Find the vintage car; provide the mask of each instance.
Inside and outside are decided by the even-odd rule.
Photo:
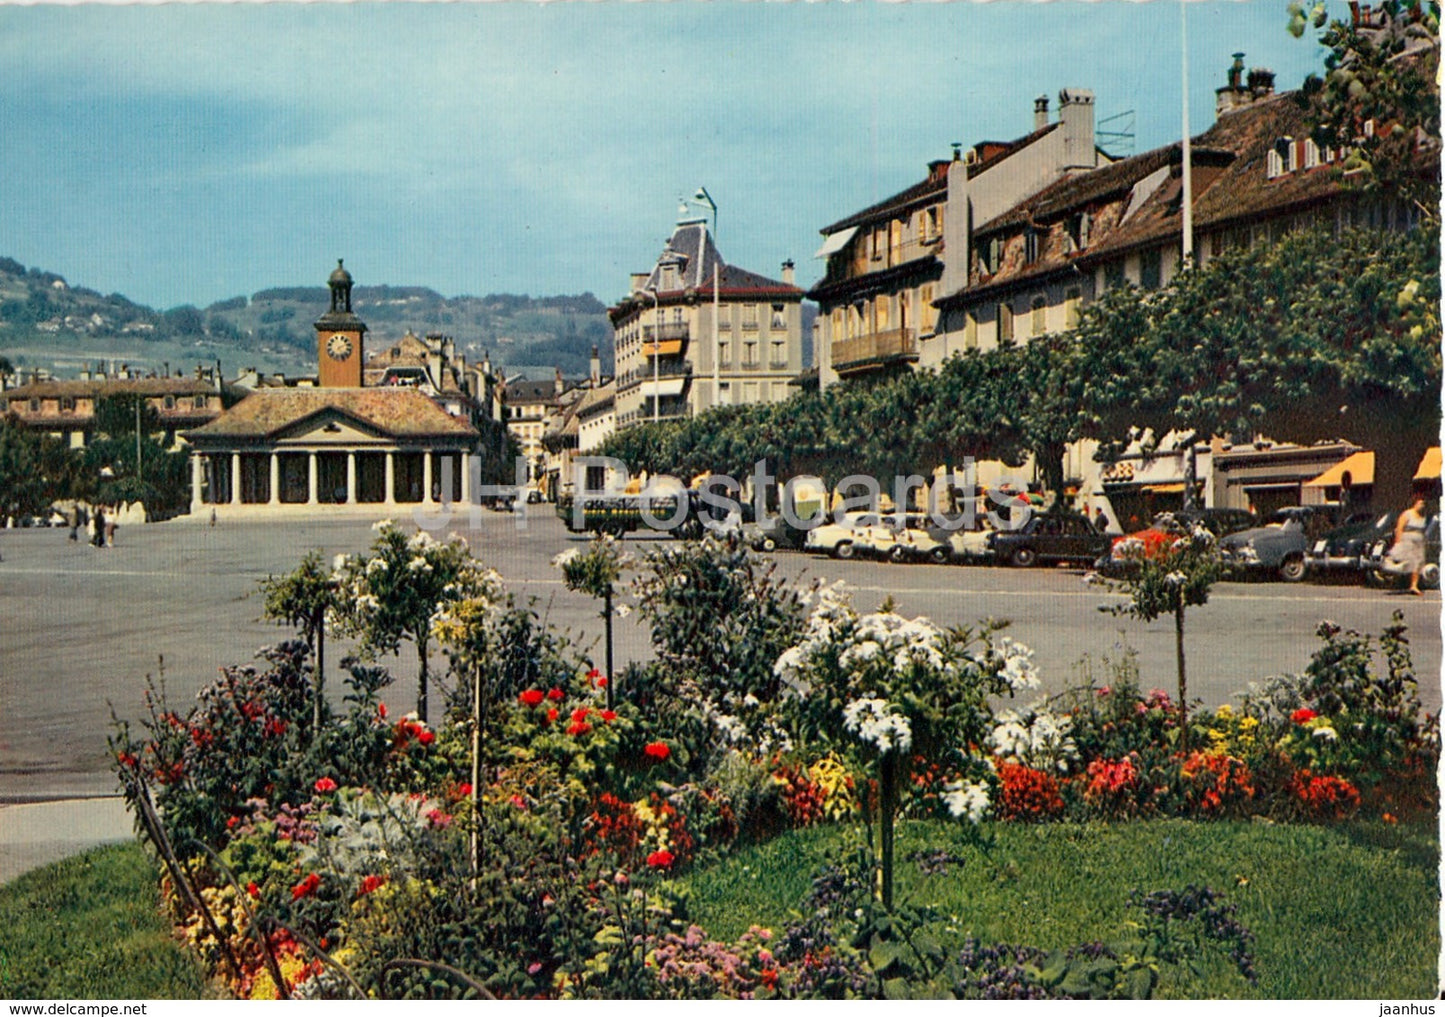
[[[1353,522],[1325,533],[1314,542],[1306,553],[1306,569],[1313,577],[1340,576],[1351,578],[1363,578],[1374,546],[1382,541],[1388,546],[1392,536],[1397,513],[1388,510],[1366,520]]]
[[[1278,509],[1263,525],[1231,534],[1220,541],[1221,558],[1228,571],[1237,576],[1273,576],[1288,582],[1296,582],[1305,578],[1305,551],[1328,530],[1336,524],[1336,509],[1329,506],[1294,506]],[[1367,513],[1354,518],[1357,522],[1371,517]]]
[[[996,558],[1018,567],[1030,567],[1039,562],[1093,565],[1109,549],[1112,538],[1104,533],[1100,533],[1089,519],[1079,513],[1066,511],[1050,511],[1032,515],[1019,527],[993,531],[988,538],[989,549]]]

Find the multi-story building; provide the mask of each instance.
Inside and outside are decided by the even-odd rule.
[[[88,373],[76,380],[35,380],[0,393],[0,416],[11,416],[27,428],[64,441],[71,448],[85,448],[95,437],[97,403],[107,398],[142,398],[154,412],[158,436],[167,448],[179,448],[178,436],[187,429],[203,426],[219,417],[225,408],[237,401],[244,393],[221,382],[219,372],[198,368],[195,377],[113,377]]]
[[[808,294],[820,304],[815,359],[823,388],[843,378],[940,362],[953,350],[939,326],[936,301],[967,284],[974,225],[997,217],[1020,199],[1066,176],[1087,173],[1109,160],[1095,145],[1093,94],[1072,88],[1060,93],[1060,119],[1050,123],[1047,97],[1036,99],[1034,131],[1012,142],[980,142],[965,155],[957,145],[952,159],[931,162],[925,180],[823,229],[824,243],[815,256],[828,259],[824,277]]]
[[[516,441],[528,468],[528,481],[539,490],[547,473],[548,455],[544,439],[553,422],[569,402],[568,393],[578,387],[578,382],[567,382],[558,368],[553,380],[517,379],[507,383],[503,395],[503,411],[507,430]]]
[[[614,419],[619,430],[648,421],[690,416],[716,406],[782,401],[792,393],[789,384],[804,368],[801,323],[802,290],[794,284],[794,264],[783,262],[781,282],[725,263],[703,219],[683,216],[651,272],[633,275],[629,294],[608,311],[614,332],[616,374]]]

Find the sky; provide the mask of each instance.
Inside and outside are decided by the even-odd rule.
[[[821,276],[819,229],[924,178],[928,161],[950,157],[950,143],[1014,139],[1032,130],[1034,97],[1068,88],[1093,90],[1098,120],[1132,110],[1135,153],[1180,137],[1181,11],[1176,2],[765,2],[511,2],[0,6],[0,253],[87,287],[160,308],[213,302],[275,286],[322,285],[340,257],[359,284],[423,285],[446,295],[593,293],[607,303],[626,295],[630,273],[651,267],[677,219],[679,198],[705,187],[718,206],[717,241],[726,261],[775,278],[788,258],[805,288]],[[1198,0],[1187,5],[1192,133],[1207,129],[1233,52],[1277,72],[1279,89],[1295,88],[1323,59],[1311,33],[1297,40],[1287,32],[1286,0]]]

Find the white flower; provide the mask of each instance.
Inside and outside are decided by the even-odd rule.
[[[333,560],[333,571],[339,572],[345,569],[349,560],[349,556],[344,553],[338,553]]]
[[[619,617],[628,617],[632,612],[632,608],[626,604],[618,604],[614,606],[614,613]]]
[[[1022,644],[1008,637],[1002,637],[995,648],[996,652],[1005,659],[1001,675],[1012,691],[1037,688],[1040,683],[1033,661],[1033,651]]]
[[[579,556],[580,552],[575,548],[570,548],[554,556],[551,561],[552,565],[558,568],[562,568]]]
[[[875,745],[881,755],[893,750],[906,751],[911,745],[911,726],[907,717],[894,711],[885,699],[865,697],[849,703],[844,710],[845,728],[857,734],[860,740]]]
[[[1312,737],[1314,738],[1332,742],[1336,740],[1338,736],[1336,731],[1332,727],[1323,726],[1312,729]]]
[[[987,782],[964,781],[952,782],[945,786],[945,791],[940,797],[950,814],[957,818],[964,818],[977,826],[991,808]]]
[[[384,519],[372,524],[372,531],[383,532],[395,528],[395,524],[393,520],[389,519]]]
[[[1040,703],[1022,712],[1008,710],[1000,712],[997,716],[999,723],[988,736],[988,742],[1000,757],[1039,769],[1055,768],[1066,772],[1070,761],[1077,758],[1077,746],[1071,736],[1072,718],[1056,716],[1044,709]]]
[[[1182,586],[1186,581],[1187,577],[1182,573],[1178,571],[1172,571],[1165,576],[1165,584],[1172,587]]]

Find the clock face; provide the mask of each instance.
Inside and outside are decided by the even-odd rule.
[[[328,355],[337,360],[344,360],[351,355],[353,347],[351,338],[342,334],[334,334],[327,340],[326,349]]]

